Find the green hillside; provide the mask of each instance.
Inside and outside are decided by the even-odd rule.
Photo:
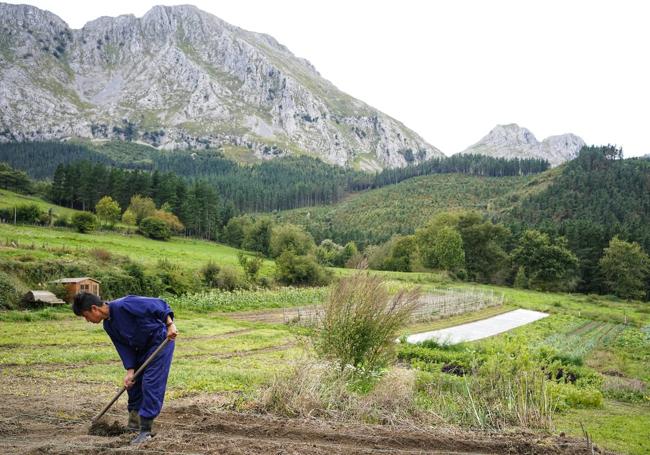
[[[6,223],[0,223],[0,308],[12,308],[27,290],[49,288],[57,292],[49,283],[55,279],[74,276],[92,276],[102,282],[102,297],[113,298],[130,293],[142,293],[154,295],[195,292],[204,288],[200,271],[209,263],[215,264],[214,277],[220,270],[228,274],[238,283],[243,283],[243,278],[238,257],[240,250],[212,242],[185,237],[174,237],[164,242],[149,239],[133,233],[133,229],[116,231],[96,231],[85,235],[68,228],[35,226]],[[5,190],[0,190],[0,208],[24,204],[35,204],[43,210],[52,208],[55,214],[67,216],[77,211],[50,204],[35,197],[19,195]],[[267,277],[273,274],[273,261],[264,260],[260,272],[261,277]]]
[[[77,210],[62,207],[46,201],[38,197],[20,194],[5,190],[0,189],[0,209],[7,208],[11,208],[16,206],[34,204],[39,207],[39,209],[45,212],[51,209],[55,215],[62,215],[67,217],[77,212]]]
[[[422,225],[437,212],[445,210],[472,209],[494,215],[522,199],[545,188],[558,172],[554,169],[538,175],[514,177],[484,177],[459,174],[437,174],[412,178],[393,185],[353,194],[337,204],[279,212],[277,218],[281,221],[305,226],[317,240],[328,238],[342,244],[352,240],[360,245],[382,243],[395,234],[409,234]]]

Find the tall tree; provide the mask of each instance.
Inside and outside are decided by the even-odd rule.
[[[610,242],[599,262],[600,270],[607,290],[622,298],[631,299],[641,299],[645,297],[648,290],[646,289],[648,277],[650,273],[650,258],[637,242],[626,242],[615,236]]]
[[[568,249],[565,239],[560,237],[552,241],[547,234],[534,230],[527,230],[523,234],[512,254],[512,260],[516,267],[523,267],[528,278],[528,283],[530,288],[542,290],[566,290],[571,288],[576,277],[575,273],[578,263],[576,256]]]
[[[121,211],[120,205],[109,196],[103,196],[95,206],[95,211],[99,220],[110,225],[112,225],[120,219]]]

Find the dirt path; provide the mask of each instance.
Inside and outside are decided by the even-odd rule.
[[[591,454],[584,441],[520,433],[472,433],[446,428],[427,430],[295,419],[217,410],[218,397],[206,395],[169,402],[156,422],[156,436],[145,445],[135,448],[127,445],[132,435],[113,437],[88,436],[90,416],[110,397],[104,384],[66,383],[60,380],[34,380],[27,378],[15,378],[3,370],[0,380],[0,453],[5,454],[154,454],[249,454],[316,455],[385,453],[398,455],[415,454]],[[123,420],[126,412],[123,400],[110,412],[109,419]]]

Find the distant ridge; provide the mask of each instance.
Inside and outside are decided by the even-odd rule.
[[[514,124],[498,125],[479,141],[461,152],[461,154],[477,154],[505,158],[538,158],[547,160],[551,166],[556,166],[564,162],[575,158],[585,143],[581,138],[571,133],[548,137],[540,143],[527,128]]]

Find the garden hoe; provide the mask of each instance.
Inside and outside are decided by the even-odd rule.
[[[119,434],[123,432],[117,423],[113,425],[102,424],[97,421],[104,415],[126,390],[126,386],[123,386],[107,405],[95,416],[91,420],[92,424],[89,432],[93,434],[110,436]],[[165,347],[169,342],[171,338],[166,338],[135,372],[133,378],[137,378],[144,370]]]

